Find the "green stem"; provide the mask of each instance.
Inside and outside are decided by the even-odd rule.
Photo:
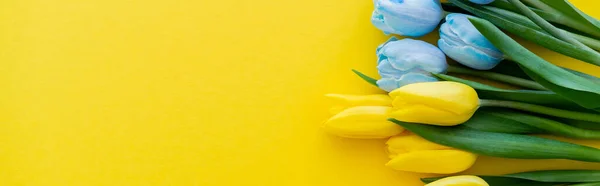
[[[546,31],[545,31],[529,19],[526,17],[517,13],[507,10],[499,8],[487,6],[484,6],[483,8],[490,11],[498,14],[504,17],[513,21],[517,22],[522,25],[530,28],[533,29],[547,33]],[[596,40],[596,39],[581,35],[577,34],[561,29],[563,32],[567,32],[570,36],[595,50],[600,50],[600,41]]]
[[[563,31],[558,29],[538,15],[519,0],[509,0],[509,1],[526,16],[528,17],[535,23],[543,29],[552,35],[564,41],[572,44],[586,50],[593,50],[570,36],[570,35]]]
[[[589,113],[558,109],[550,107],[543,106],[525,103],[512,101],[497,100],[493,100],[481,99],[480,102],[480,107],[497,107],[508,108],[525,111],[547,115],[552,116],[570,119],[586,121],[595,122],[600,122],[600,114]]]
[[[589,37],[569,32],[569,35],[579,41],[591,48],[595,50],[600,51],[600,41],[597,40]]]
[[[536,90],[548,90],[538,83],[534,81],[507,75],[493,72],[485,71],[480,71],[454,66],[448,66],[448,72],[460,74],[470,75],[472,76],[484,78],[506,83]]]
[[[570,185],[568,186],[600,186],[600,182],[593,182],[589,183],[582,183]]]
[[[544,3],[537,0],[523,0],[523,1],[531,6],[547,12],[550,12],[557,13],[557,11],[551,7],[545,4]]]

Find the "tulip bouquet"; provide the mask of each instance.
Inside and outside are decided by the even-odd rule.
[[[600,140],[600,78],[552,64],[531,52],[504,32],[507,32],[567,56],[595,65],[600,67],[600,21],[583,13],[566,0],[450,0],[442,2],[435,0],[374,0],[375,8],[371,20],[373,25],[387,34],[400,35],[402,39],[393,36],[376,49],[377,61],[376,68],[381,78],[376,79],[354,70],[360,78],[390,94],[360,95],[330,94],[325,95],[338,104],[331,109],[333,116],[324,123],[324,130],[330,134],[349,138],[372,139],[387,139],[387,151],[391,160],[385,165],[397,170],[422,173],[455,174],[469,169],[480,155],[508,158],[527,159],[564,159],[600,163],[600,149],[531,135],[543,134],[582,139]],[[451,185],[600,185],[600,171],[588,170],[551,170],[495,176],[462,176],[422,179],[425,183],[432,186]],[[473,76],[512,85],[519,88],[505,89],[454,76],[455,74]],[[406,37],[418,38],[435,30],[439,28],[439,39],[436,46],[423,41]],[[449,65],[447,57],[459,64]]]

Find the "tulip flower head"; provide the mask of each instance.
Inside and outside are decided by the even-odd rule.
[[[495,1],[493,0],[468,0],[473,3],[482,5],[489,4]]]
[[[438,80],[429,73],[444,73],[448,67],[445,56],[437,47],[423,41],[406,38],[406,39],[399,40],[394,37],[392,37],[385,43],[378,47],[377,52],[378,60],[378,64],[377,68],[380,76],[382,77],[377,83],[378,87],[386,91],[390,92],[404,85],[421,82],[432,82]]]
[[[392,106],[392,102],[391,98],[387,95],[383,94],[361,95],[336,94],[335,94],[326,94],[325,96],[334,102],[335,105],[330,109],[330,113],[335,115],[339,113],[348,108],[358,106]]]
[[[328,133],[342,137],[364,139],[378,139],[387,138],[401,133],[405,130],[403,128],[391,122],[387,121],[388,115],[392,108],[387,106],[357,106],[346,109],[327,120],[324,125],[324,130]]]
[[[453,176],[455,177],[450,177],[444,178],[428,184],[425,186],[489,186],[489,184],[484,180],[476,176]]]
[[[478,156],[472,153],[433,143],[428,141],[417,135],[408,133],[390,138],[387,143],[388,147],[387,151],[391,159],[386,165],[392,169],[411,172],[445,174],[451,174],[461,172],[471,167],[475,162]]]
[[[445,126],[451,126],[461,124],[467,121],[475,112],[479,106],[479,99],[477,93],[472,87],[459,83],[447,81],[431,82],[417,83],[404,86],[389,93],[393,100],[392,104],[395,110],[389,114],[394,119],[405,122],[418,123]]]
[[[427,34],[433,31],[437,26],[443,17],[443,13],[440,2],[439,0],[375,0],[375,9],[372,16],[372,22],[374,26],[388,34],[392,33],[404,36],[419,37]]]
[[[446,16],[446,22],[441,25],[440,32],[440,38],[438,41],[438,46],[447,56],[464,65],[476,69],[483,70],[487,70],[491,69],[504,59],[503,53],[498,49],[478,31],[468,19],[469,15],[457,13],[453,13]]]

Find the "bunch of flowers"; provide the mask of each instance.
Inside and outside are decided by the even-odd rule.
[[[600,79],[584,73],[556,66],[531,52],[505,33],[509,33],[570,57],[598,66],[600,61],[600,21],[583,13],[566,0],[546,1],[538,0],[449,0],[443,3],[437,0],[374,0],[375,6],[371,20],[373,25],[387,34],[400,35],[402,39],[393,36],[376,49],[377,60],[376,67],[381,78],[376,79],[354,70],[365,81],[389,93],[387,94],[361,95],[327,94],[336,104],[331,110],[333,116],[324,123],[324,130],[331,134],[349,138],[372,139],[388,139],[387,149],[390,159],[386,166],[397,170],[422,173],[455,174],[467,170],[476,162],[479,155],[523,159],[565,159],[590,162],[600,162],[600,149],[531,135],[544,134],[581,139],[600,140]],[[443,178],[426,178],[422,181],[431,186],[456,185],[600,185],[600,171],[586,170],[550,170],[495,176],[459,176]],[[455,74],[474,76],[515,86],[519,89],[504,89],[453,76]],[[439,28],[439,39],[436,46],[410,37],[417,38],[432,32]],[[459,64],[448,66],[447,57]]]

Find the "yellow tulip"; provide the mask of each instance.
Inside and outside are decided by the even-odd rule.
[[[334,102],[335,106],[330,109],[331,114],[336,114],[350,107],[359,106],[392,106],[392,100],[389,96],[384,94],[362,95],[357,95],[335,94],[326,94],[325,96]]]
[[[445,81],[439,82],[430,82],[410,84],[402,87],[393,91],[389,94],[393,101],[394,111],[390,113],[390,116],[400,121],[445,126],[451,126],[461,124],[468,120],[472,116],[479,106],[479,99],[475,90],[469,86],[460,83]]]
[[[484,180],[476,176],[453,176],[455,177],[450,177],[444,178],[428,184],[425,186],[489,186],[489,184]]]
[[[388,154],[391,159],[395,158],[398,154],[411,152],[415,151],[426,150],[438,150],[451,149],[453,148],[434,143],[427,140],[415,134],[410,133],[403,135],[391,137],[386,143],[387,145],[387,150]]]
[[[391,159],[386,165],[392,169],[411,172],[445,174],[451,174],[461,172],[471,167],[475,162],[478,156],[472,153],[437,144],[430,142],[415,134],[409,134],[390,138],[387,143],[387,150]]]
[[[357,106],[346,109],[332,117],[324,123],[324,130],[328,133],[343,137],[351,138],[372,139],[387,138],[401,133],[405,130],[398,125],[388,121],[388,115],[392,108],[387,106]]]

